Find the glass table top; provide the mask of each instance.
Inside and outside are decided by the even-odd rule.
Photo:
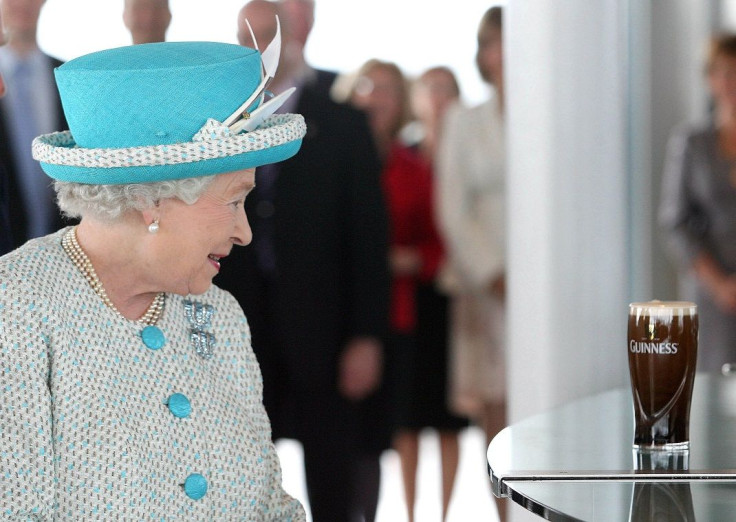
[[[697,374],[691,411],[690,437],[691,441],[687,468],[650,471],[637,469],[637,455],[633,450],[633,407],[630,389],[621,388],[570,403],[543,414],[537,415],[506,428],[495,437],[488,448],[488,460],[494,494],[508,497],[538,514],[546,511],[549,520],[655,520],[651,518],[631,517],[644,498],[655,499],[685,496],[683,490],[688,490],[695,515],[702,513],[701,518],[666,516],[660,520],[720,520],[710,515],[722,509],[736,513],[736,478],[736,376]],[[649,500],[650,511],[657,502]]]
[[[619,482],[594,481],[570,482],[545,481],[510,483],[511,499],[545,519],[553,521],[635,522],[721,522],[734,520],[736,516],[736,483],[702,482],[703,481],[654,483],[629,481]]]

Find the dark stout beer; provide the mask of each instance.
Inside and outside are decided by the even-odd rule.
[[[634,446],[639,447],[659,447],[676,449],[689,447],[689,414],[696,366],[698,335],[698,318],[696,304],[688,302],[668,302],[652,301],[631,304],[629,310],[628,335],[628,356],[633,396],[635,419]]]
[[[635,483],[632,498],[632,504],[630,512],[629,522],[649,522],[656,521],[679,522],[696,522],[695,513],[689,483],[668,483]]]

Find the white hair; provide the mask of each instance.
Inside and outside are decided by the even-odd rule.
[[[96,185],[56,181],[54,185],[60,209],[69,217],[80,218],[87,216],[104,221],[114,221],[130,210],[143,210],[153,207],[162,199],[175,198],[191,205],[196,202],[206,190],[215,176],[200,177],[149,183],[110,185]]]

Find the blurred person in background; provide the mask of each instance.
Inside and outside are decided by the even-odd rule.
[[[62,227],[64,222],[56,204],[52,186],[31,154],[31,143],[38,134],[67,129],[53,73],[54,68],[60,66],[62,62],[43,53],[37,45],[37,26],[44,0],[0,0],[0,5],[7,43],[0,48],[0,73],[5,79],[6,95],[0,102],[0,162],[4,165],[9,196],[9,211],[12,222],[13,246],[18,247],[29,239],[45,235]]]
[[[447,253],[447,269],[443,274],[443,286],[450,294],[452,299],[450,405],[457,414],[466,415],[483,428],[488,442],[506,425],[505,326],[506,222],[505,218],[506,186],[502,25],[502,8],[496,5],[485,12],[479,24],[476,62],[481,76],[493,89],[493,94],[484,104],[468,109],[457,106],[448,111],[437,160],[438,188],[437,194],[439,222]],[[497,498],[500,518],[505,521],[505,503]]]
[[[438,121],[434,111],[441,111],[460,94],[451,72],[449,85],[441,85],[447,78],[441,73],[428,73],[426,87],[436,80],[435,91],[445,94],[419,100],[420,110],[427,123],[422,147],[406,145],[401,137],[412,116],[409,85],[401,69],[394,63],[369,59],[356,73],[342,76],[335,83],[332,94],[340,99],[346,98],[367,114],[383,164],[382,183],[389,210],[390,238],[389,264],[392,276],[389,338],[387,344],[385,400],[376,406],[390,412],[393,443],[401,458],[409,519],[414,520],[414,512],[419,432],[424,427],[440,428],[443,460],[443,517],[447,512],[458,461],[457,430],[467,425],[467,421],[448,413],[446,395],[447,302],[434,288],[434,282],[443,259],[443,248],[434,221],[433,203],[432,162],[429,156]]]
[[[253,45],[245,20],[250,22],[259,45],[269,42],[276,30],[276,14],[281,18],[283,40],[279,70],[268,89],[280,92],[293,86],[297,89],[281,110],[303,114],[308,129],[299,155],[272,168],[258,168],[258,185],[246,203],[254,236],[253,248],[234,252],[215,282],[235,295],[249,318],[255,350],[263,372],[265,405],[272,422],[274,439],[289,438],[302,442],[309,505],[314,522],[370,520],[380,469],[373,461],[363,461],[362,442],[371,421],[365,402],[380,386],[383,369],[383,347],[381,342],[387,327],[388,278],[386,212],[380,185],[380,165],[364,115],[351,107],[331,101],[328,90],[336,75],[310,67],[303,58],[304,44],[313,20],[314,2],[302,1],[291,7],[302,13],[299,17],[280,2],[250,0],[238,14],[238,34],[241,45]],[[291,31],[307,20],[305,36]]]
[[[393,442],[401,459],[406,498],[410,521],[414,520],[412,508],[415,504],[420,430],[430,428],[438,431],[442,471],[442,493],[443,521],[446,517],[454,486],[459,458],[459,432],[469,425],[468,418],[453,414],[448,407],[449,298],[438,287],[438,281],[444,261],[444,254],[441,263],[433,277],[418,281],[416,292],[416,307],[415,350],[411,368],[413,372],[412,387],[409,397],[409,416],[399,428]],[[445,114],[448,108],[459,101],[460,94],[458,82],[452,71],[446,67],[434,67],[427,70],[414,81],[411,90],[411,104],[420,127],[420,138],[415,146],[424,163],[433,168]],[[434,225],[435,214],[433,194],[425,195],[427,199],[423,204],[429,213],[425,219]]]
[[[706,62],[706,75],[713,106],[712,120],[701,124],[681,125],[674,130],[668,144],[659,214],[660,224],[667,237],[667,246],[679,273],[683,297],[697,303],[700,323],[700,337],[698,355],[698,371],[720,371],[723,364],[736,362],[736,34],[721,34],[712,38]]]
[[[452,106],[460,103],[460,89],[458,81],[454,73],[450,68],[443,66],[436,66],[426,70],[413,82],[411,92],[411,103],[413,111],[419,125],[419,136],[416,140],[416,146],[420,154],[432,164],[435,162],[447,110]]]
[[[7,183],[7,177],[4,166],[4,161],[0,161],[0,257],[11,250],[13,246],[9,213],[9,201]],[[2,24],[2,12],[0,9],[0,47],[5,44],[4,31]],[[0,99],[5,95],[5,84],[0,71]]]
[[[376,411],[375,418],[384,418],[381,423],[371,428],[374,458],[377,465],[382,450],[390,448],[392,435],[397,425],[404,426],[408,423],[410,395],[414,378],[414,353],[416,349],[415,337],[417,321],[416,294],[418,281],[430,279],[436,268],[441,252],[440,240],[432,227],[430,186],[431,182],[429,168],[415,152],[399,141],[399,133],[411,118],[407,83],[401,70],[394,63],[371,60],[361,66],[356,74],[348,75],[349,83],[339,80],[334,85],[343,87],[346,92],[333,91],[334,95],[348,99],[353,105],[366,113],[383,165],[381,180],[388,209],[390,246],[388,260],[392,278],[389,310],[390,328],[386,342],[385,377],[382,392],[373,405]]]
[[[168,0],[124,0],[123,19],[125,26],[129,31],[131,35],[133,44],[138,44],[160,42],[166,41],[166,33],[171,22],[172,17]]]
[[[304,56],[304,52],[315,21],[315,0],[276,0],[280,4],[283,15],[289,20],[291,38],[288,45],[295,47],[286,53],[306,66],[306,61]]]

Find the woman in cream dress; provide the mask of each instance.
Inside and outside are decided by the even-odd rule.
[[[450,405],[457,413],[468,416],[484,429],[488,441],[504,426],[506,417],[504,342],[505,254],[506,229],[505,210],[505,137],[503,111],[503,76],[501,7],[493,7],[484,14],[479,27],[476,62],[483,79],[494,87],[494,95],[486,102],[471,109],[456,107],[448,113],[438,157],[438,199],[439,221],[448,256],[443,285],[452,297],[450,380]]]

